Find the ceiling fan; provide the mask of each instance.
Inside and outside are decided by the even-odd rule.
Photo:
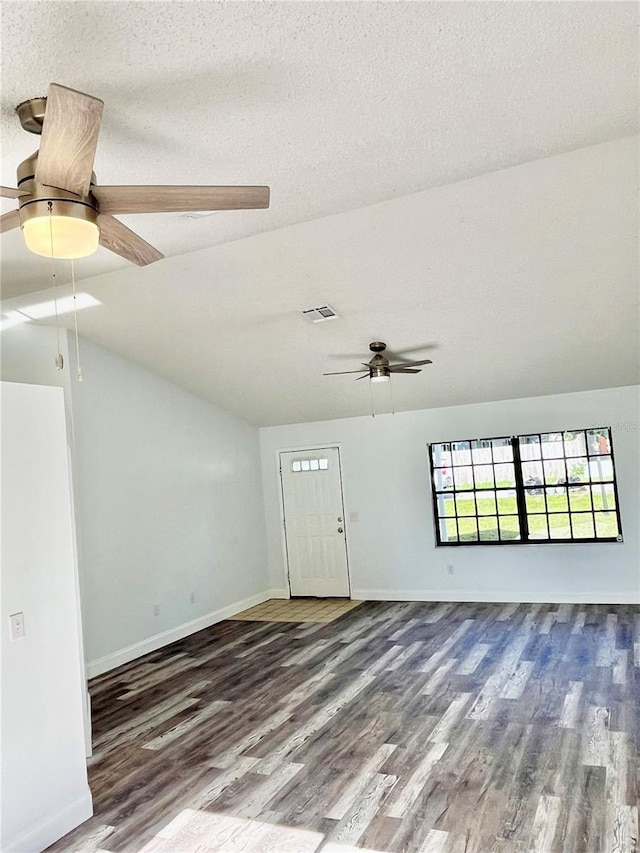
[[[58,258],[80,258],[93,253],[100,245],[141,267],[163,258],[162,254],[112,215],[117,214],[258,209],[269,208],[270,189],[265,186],[99,186],[92,170],[97,146],[103,107],[102,100],[52,82],[46,96],[25,101],[16,108],[23,129],[42,136],[40,149],[20,164],[17,171],[17,188],[1,187],[1,196],[17,199],[19,208],[0,217],[0,233],[21,227],[28,248],[37,254]]]
[[[370,343],[369,348],[374,354],[369,363],[362,363],[363,368],[356,370],[332,372],[323,374],[324,376],[345,374],[362,373],[355,380],[369,377],[373,383],[389,381],[391,374],[416,374],[422,371],[418,368],[427,364],[433,364],[430,359],[411,361],[402,361],[392,365],[384,354],[387,345],[383,342],[375,341]]]

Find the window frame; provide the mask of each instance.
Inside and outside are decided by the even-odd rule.
[[[623,538],[612,431],[611,427],[595,427],[589,426],[578,429],[562,429],[531,432],[508,436],[496,436],[488,438],[458,439],[428,443],[429,469],[431,484],[432,506],[436,543],[436,547],[528,545],[599,543],[599,544],[622,543]],[[565,486],[568,500],[566,513],[569,517],[571,536],[560,538],[530,538],[528,515],[541,515],[547,519],[547,532],[551,530],[548,521],[550,513],[545,499],[545,513],[527,513],[526,497],[527,489],[524,482],[519,440],[531,436],[541,437],[556,433],[563,436],[567,433],[585,433],[585,439],[588,431],[607,430],[607,432],[612,470],[611,484],[614,495],[618,534],[611,537],[574,537],[571,525],[571,508],[569,500],[569,475],[567,474]],[[478,540],[454,541],[443,541],[441,537],[440,521],[454,518],[458,531],[458,519],[466,517],[480,519],[477,507],[475,516],[460,516],[456,513],[452,516],[438,516],[438,496],[443,490],[437,491],[435,472],[439,466],[434,465],[433,446],[450,444],[452,459],[451,467],[453,489],[449,494],[453,497],[461,491],[456,489],[453,474],[453,445],[469,442],[471,452],[473,442],[485,442],[490,444],[497,441],[509,441],[512,449],[515,486],[502,489],[515,492],[517,512],[520,530],[520,539],[509,539],[481,540],[478,524]],[[496,518],[500,537],[500,515],[496,496]],[[560,458],[566,463],[569,458],[563,444],[563,454]],[[594,534],[596,529],[594,513],[603,510],[594,510],[592,505],[591,513],[594,520]],[[470,464],[475,481],[473,453]],[[494,487],[491,491],[495,494],[500,490],[494,483]],[[585,447],[586,456],[589,460],[592,455]],[[513,514],[505,513],[502,518],[513,517]],[[479,489],[468,490],[475,496]],[[542,489],[552,488],[543,482]],[[541,451],[540,462],[545,461]],[[589,488],[593,485],[590,477]]]

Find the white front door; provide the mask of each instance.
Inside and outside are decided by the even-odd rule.
[[[346,544],[339,448],[323,448],[308,451],[282,452],[280,458],[284,511],[285,535],[291,595],[329,597],[350,597]]]

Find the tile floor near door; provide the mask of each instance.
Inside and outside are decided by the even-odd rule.
[[[289,599],[272,599],[242,612],[231,618],[236,620],[286,622],[331,622],[358,606],[363,602],[341,598],[293,598]]]
[[[94,720],[94,755],[89,768],[96,816],[49,849],[53,851],[128,853],[346,853],[361,850],[426,853],[637,853],[640,644],[640,606],[395,603],[363,602],[332,621],[283,621],[242,618],[223,622],[94,680],[91,684]]]

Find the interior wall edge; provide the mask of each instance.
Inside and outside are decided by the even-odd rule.
[[[492,591],[455,590],[450,592],[439,590],[356,589],[352,589],[352,598],[356,600],[399,601],[454,602],[502,603],[586,604],[600,604],[607,605],[640,604],[640,591],[614,593],[608,592],[593,592],[562,594],[553,591],[546,597],[537,592],[531,593],[522,592],[516,595],[498,590]]]
[[[274,599],[289,599],[290,597],[289,590],[283,587],[284,588],[273,588],[269,590],[269,598]]]
[[[269,589],[237,601],[166,631],[154,635],[144,640],[87,663],[87,679],[95,677],[186,637],[269,599],[274,598],[289,597],[281,594],[285,590],[273,590]]]
[[[41,822],[26,833],[5,842],[2,853],[25,853],[25,851],[42,851],[76,827],[93,816],[93,807],[91,791],[87,785],[86,791],[82,796],[61,810],[48,816]]]

